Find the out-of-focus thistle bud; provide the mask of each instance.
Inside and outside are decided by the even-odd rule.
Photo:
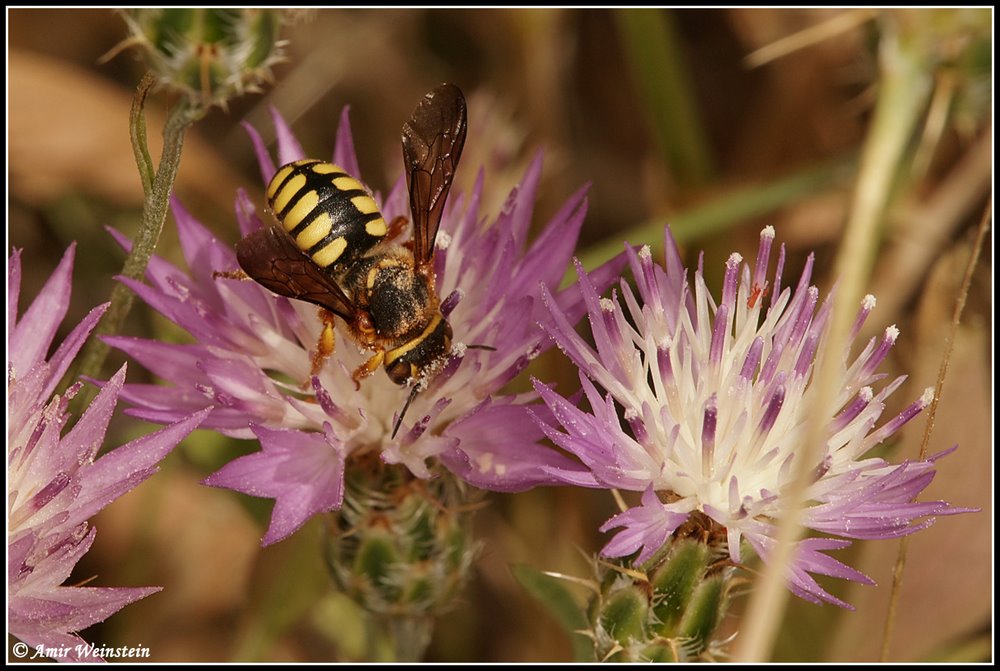
[[[688,536],[674,539],[640,570],[617,567],[602,568],[600,593],[591,601],[589,617],[597,660],[617,662],[681,662],[712,659],[721,652],[725,641],[719,640],[716,631],[727,610],[731,591],[739,579],[736,570],[728,561],[723,545],[706,536]]]
[[[259,86],[271,79],[270,67],[281,60],[283,42],[277,38],[284,18],[281,10],[225,8],[175,8],[171,9],[130,9],[121,11],[131,35],[115,49],[113,53],[132,46],[137,46],[162,85],[177,92],[205,108],[215,105],[225,107],[228,100],[247,92],[260,91]]]
[[[396,648],[397,661],[413,661],[419,659],[430,638],[434,617],[450,608],[461,591],[477,550],[470,528],[473,508],[463,483],[446,473],[429,480],[416,479],[405,469],[372,458],[361,460],[348,469],[343,507],[327,539],[327,562],[334,580],[340,589],[383,623]]]
[[[882,33],[895,37],[921,65],[924,70],[935,73],[939,85],[946,86],[952,99],[952,119],[957,130],[967,136],[975,134],[990,117],[992,89],[992,12],[991,8],[949,8],[929,8],[895,9],[880,13]]]
[[[969,49],[980,50],[991,42],[991,10],[987,8],[914,8],[910,9],[894,9],[881,14],[882,20],[880,27],[884,30],[895,30],[900,40],[911,43],[921,51],[932,65],[961,65]]]

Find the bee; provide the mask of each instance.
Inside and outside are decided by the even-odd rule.
[[[412,243],[390,244],[405,228],[405,217],[387,225],[366,187],[335,164],[311,159],[299,160],[280,167],[266,189],[267,204],[276,222],[245,237],[236,244],[237,261],[245,274],[274,293],[319,305],[324,327],[313,363],[314,376],[334,348],[334,317],[340,317],[354,341],[373,355],[353,372],[355,386],[382,366],[393,383],[413,389],[393,428],[394,436],[422,381],[439,369],[451,351],[452,329],[443,313],[435,285],[434,260],[436,236],[467,133],[467,108],[461,89],[452,84],[442,84],[425,95],[402,128],[402,144],[413,230]]]

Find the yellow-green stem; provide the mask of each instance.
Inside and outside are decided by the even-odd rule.
[[[434,619],[429,616],[390,615],[377,618],[389,637],[393,648],[394,661],[401,663],[414,663],[422,661],[423,657],[430,642],[434,623]]]
[[[151,88],[156,82],[156,78],[151,72],[147,72],[141,81],[132,102],[130,113],[130,138],[143,189],[144,197],[148,197],[153,187],[156,172],[148,150],[144,110],[146,98]]]
[[[911,45],[901,43],[890,21],[884,21],[880,55],[880,90],[871,127],[864,144],[856,189],[835,270],[838,281],[837,296],[826,342],[822,344],[811,389],[815,390],[814,405],[806,427],[804,443],[796,454],[796,477],[783,494],[783,517],[780,524],[778,542],[750,603],[744,620],[746,624],[733,657],[738,661],[757,662],[768,659],[785,609],[788,593],[784,586],[794,547],[801,534],[801,519],[810,470],[817,461],[825,444],[826,419],[833,417],[835,397],[840,387],[836,382],[843,364],[850,328],[871,270],[880,224],[907,144],[925,107],[930,90],[930,76],[919,53],[915,53]]]

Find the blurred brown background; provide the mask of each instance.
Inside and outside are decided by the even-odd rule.
[[[175,194],[222,239],[237,240],[232,198],[240,185],[261,203],[260,176],[240,121],[249,121],[271,140],[269,104],[283,112],[309,154],[329,156],[341,107],[348,105],[364,180],[383,193],[399,175],[399,128],[417,99],[441,80],[460,84],[470,101],[470,133],[458,188],[471,184],[480,165],[485,166],[489,209],[495,212],[535,152],[543,148],[546,159],[535,222],[542,223],[583,183],[593,182],[580,248],[626,238],[641,223],[698,212],[820,168],[820,181],[762,213],[736,206],[723,228],[685,233],[689,259],[704,248],[709,279],[718,284],[724,259],[733,250],[752,255],[761,226],[772,223],[789,251],[792,278],[809,251],[817,251],[820,286],[824,293],[849,203],[858,151],[867,134],[879,73],[874,50],[879,37],[877,17],[755,69],[745,57],[760,47],[834,17],[838,10],[647,10],[628,16],[609,10],[351,10],[305,12],[283,29],[287,60],[274,68],[274,85],[210,112],[188,135]],[[166,462],[162,473],[97,517],[98,540],[74,577],[105,585],[164,585],[165,589],[83,634],[97,643],[149,646],[155,661],[347,661],[357,654],[358,615],[329,591],[318,554],[318,523],[267,551],[258,549],[268,506],[196,483],[219,463],[224,440],[201,432]],[[128,139],[129,104],[144,67],[132,51],[98,63],[125,35],[123,20],[110,10],[8,9],[8,246],[25,249],[22,306],[33,297],[70,242],[78,241],[74,294],[66,329],[107,296],[123,258],[103,227],[135,233],[143,197]],[[945,518],[913,539],[893,648],[894,660],[987,659],[991,648],[992,540],[992,244],[987,245],[975,276],[931,442],[931,452],[959,443],[923,497],[983,508],[982,514]],[[973,231],[991,194],[990,106],[945,125],[920,175],[902,178],[884,232],[871,284],[881,303],[868,322],[879,328],[894,322],[903,332],[885,372],[912,376],[893,398],[895,412],[934,382]],[[429,658],[444,661],[557,661],[569,659],[569,645],[554,623],[514,582],[506,566],[515,561],[586,577],[584,556],[606,541],[594,530],[615,508],[606,493],[550,489],[494,498],[478,520],[488,545],[463,604],[439,624]],[[896,543],[859,543],[847,560],[879,581],[878,588],[831,588],[858,607],[854,614],[794,601],[776,655],[783,660],[870,660],[876,657]],[[704,161],[677,161],[646,82],[675,67],[687,96],[667,103],[692,110]],[[156,159],[167,97],[153,94],[148,103],[150,148]],[[159,333],[164,324],[139,306],[125,330],[132,335]],[[635,20],[665,29],[669,49],[647,49]],[[896,453],[900,459],[915,456],[925,418],[912,423]],[[158,252],[177,262],[176,238],[169,220]],[[538,363],[548,376],[567,374],[557,356]],[[115,446],[137,429],[124,424]],[[143,380],[143,371],[133,365],[128,380]]]

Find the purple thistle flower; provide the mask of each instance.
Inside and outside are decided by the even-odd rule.
[[[63,654],[47,654],[61,661],[101,661],[76,632],[102,621],[126,605],[160,590],[156,587],[134,588],[104,588],[61,585],[94,541],[96,530],[88,525],[89,518],[154,473],[160,460],[203,419],[207,411],[190,415],[157,432],[137,439],[96,459],[125,378],[125,365],[109,380],[72,429],[61,435],[68,418],[65,407],[82,385],[76,382],[63,396],[53,395],[55,388],[108,305],[95,307],[48,358],[48,352],[69,306],[74,249],[72,245],[40,293],[18,321],[21,262],[20,250],[15,250],[9,264],[8,333],[8,619],[9,632],[31,646],[63,650]]]
[[[511,492],[554,481],[548,471],[581,469],[572,459],[540,444],[544,436],[527,411],[536,394],[496,395],[550,343],[538,324],[548,318],[540,287],[568,320],[578,320],[586,310],[578,287],[556,291],[570,260],[586,210],[586,188],[575,193],[529,245],[528,235],[542,164],[537,158],[494,221],[480,211],[484,180],[481,172],[469,198],[453,193],[445,208],[435,254],[438,296],[455,335],[450,359],[416,396],[396,437],[391,439],[392,426],[411,390],[394,384],[381,369],[362,381],[358,391],[350,375],[370,354],[360,351],[338,321],[335,353],[316,376],[310,376],[311,361],[322,327],[314,305],[274,295],[256,283],[212,276],[238,267],[232,246],[218,241],[175,200],[173,209],[190,275],[155,257],[148,266],[148,285],[126,281],[143,300],[190,333],[197,342],[181,345],[124,337],[107,339],[173,386],[127,385],[122,394],[135,406],[131,414],[163,423],[210,405],[215,406],[204,424],[236,438],[259,438],[263,451],[231,461],[205,483],[276,499],[276,507],[263,542],[267,545],[287,537],[314,514],[341,506],[345,463],[351,458],[374,450],[388,463],[403,464],[421,479],[433,475],[428,462],[436,459],[461,478],[478,487]],[[342,115],[332,162],[359,177],[346,110]],[[402,176],[384,199],[374,193],[386,222],[410,213]],[[282,118],[274,112],[280,165],[306,156]],[[245,192],[236,196],[237,221],[243,236],[264,225]],[[265,185],[275,173],[275,165],[255,129],[249,128]],[[625,263],[623,259],[595,271],[592,281],[602,288],[609,285]]]
[[[579,336],[547,292],[543,294],[554,316],[545,326],[559,347],[577,364],[589,410],[581,409],[536,380],[535,386],[555,419],[537,418],[550,440],[585,463],[589,472],[549,470],[568,484],[643,492],[641,504],[608,519],[600,531],[619,529],[602,551],[606,556],[623,557],[638,551],[637,563],[648,560],[692,513],[701,512],[726,530],[731,560],[739,562],[743,537],[766,562],[775,540],[780,509],[779,493],[794,475],[793,459],[804,432],[813,391],[809,384],[814,357],[828,327],[832,302],[818,303],[818,291],[809,285],[813,259],[809,258],[796,288],[780,287],[785,250],[782,246],[773,278],[767,275],[774,234],[770,227],[763,230],[756,265],[742,265],[736,253],[727,262],[721,301],[717,304],[706,287],[700,262],[692,291],[672,236],[666,230],[664,267],[653,264],[649,248],[626,249],[639,296],[622,280],[620,293],[604,299],[589,275],[577,267],[596,349]],[[878,425],[886,398],[905,380],[902,376],[876,392],[871,385],[885,376],[876,372],[899,333],[891,326],[881,339],[873,339],[842,374],[837,415],[829,420],[825,451],[814,467],[803,525],[843,539],[809,538],[798,543],[789,583],[791,591],[808,600],[850,607],[821,588],[809,574],[822,574],[867,583],[872,580],[822,552],[849,546],[849,539],[894,538],[929,526],[936,516],[969,511],[942,502],[913,502],[934,476],[934,458],[895,465],[863,456],[931,403],[932,389],[897,416]],[[868,295],[854,325],[855,338],[875,301]]]

